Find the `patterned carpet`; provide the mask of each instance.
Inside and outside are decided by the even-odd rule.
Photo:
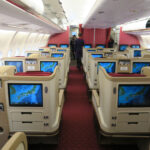
[[[83,72],[76,69],[73,65],[70,69],[69,78],[67,88],[67,94],[66,99],[63,110],[62,130],[61,131],[60,137],[60,141],[57,147],[46,146],[42,145],[38,145],[35,147],[30,147],[31,150],[35,150],[33,149],[40,150],[125,150],[127,149],[138,150],[134,147],[115,147],[102,147],[98,145],[96,136],[96,132],[94,127],[93,118],[93,110],[92,105],[88,102],[88,98],[87,96],[85,78],[84,80]]]

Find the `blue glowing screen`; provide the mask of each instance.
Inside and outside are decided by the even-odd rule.
[[[92,57],[95,58],[103,58],[103,55],[101,54],[92,54]]]
[[[72,36],[75,35],[77,35],[77,32],[72,32]]]
[[[58,64],[58,62],[48,61],[41,61],[40,64],[41,71],[46,72],[48,72],[53,73],[55,69],[55,68]]]
[[[52,47],[57,47],[57,45],[55,44],[50,44],[47,46]]]
[[[42,84],[8,84],[9,100],[10,107],[11,106],[27,106],[31,107],[33,106],[42,107],[43,105],[42,87]]]
[[[58,52],[66,52],[66,49],[57,49]]]
[[[116,63],[114,62],[98,62],[98,64],[97,68],[98,70],[101,65],[104,69],[105,67],[106,72],[109,73],[114,73],[115,71],[115,67]]]
[[[140,73],[142,68],[148,66],[150,66],[150,62],[133,62],[133,67],[132,72],[135,73]]]
[[[66,44],[61,44],[60,47],[63,48],[67,48],[69,46]]]
[[[150,107],[150,85],[119,85],[118,90],[118,107]]]
[[[91,50],[93,49],[89,50],[87,51],[89,52],[96,52],[96,50]]]
[[[120,45],[120,51],[125,51],[127,49],[128,45]]]
[[[105,45],[99,44],[95,47],[98,47],[105,48]]]
[[[54,58],[63,57],[64,54],[60,53],[53,53],[52,55],[51,53],[51,57],[56,57]]]
[[[141,50],[134,50],[134,57],[141,57]]]
[[[131,48],[140,48],[140,45],[131,45]]]
[[[92,46],[90,45],[84,45],[84,48],[92,48]]]
[[[21,61],[5,61],[5,65],[8,65],[11,66],[9,65],[16,66],[17,72],[23,72],[23,62]]]

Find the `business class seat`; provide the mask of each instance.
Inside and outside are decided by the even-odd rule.
[[[66,54],[66,60],[67,72],[69,72],[69,68],[71,60],[70,57],[70,49],[68,48],[57,48],[57,52],[61,52]]]
[[[12,65],[16,66],[17,72],[24,72],[25,70],[24,65],[25,61],[25,57],[19,56],[17,57],[6,57],[2,58],[2,64],[5,65],[12,66]]]
[[[27,50],[29,51],[25,51],[25,56],[27,57],[31,55],[32,54],[37,54],[41,52],[39,51],[31,51]]]
[[[94,58],[90,57],[92,58],[88,60],[90,61],[89,64],[89,72],[87,76],[87,82],[90,90],[91,89],[98,89],[98,79],[97,77],[98,73],[98,69],[100,65],[104,65],[107,69],[108,67],[108,71],[111,72],[116,72],[117,64],[117,60],[112,58],[111,59],[109,58]]]
[[[56,137],[58,137],[61,118],[62,114],[62,110],[64,102],[64,90],[58,88],[58,65],[52,73],[37,71],[22,72],[9,76],[1,76],[1,80],[3,81],[3,88],[4,92],[2,93],[2,97],[5,98],[6,104],[6,108],[8,116],[9,134],[10,136],[16,132],[25,132],[28,138],[31,143],[45,143],[50,144],[54,142],[58,142]],[[56,139],[53,142],[52,138]]]
[[[89,89],[95,88],[96,86],[96,82],[97,80],[92,78],[91,80],[91,74],[93,70],[93,67],[92,69],[93,65],[93,64],[91,66],[91,63],[93,63],[92,61],[93,59],[95,63],[96,60],[104,60],[105,58],[104,57],[104,53],[102,52],[92,52],[94,53],[90,53],[88,57],[87,66],[86,79]],[[96,64],[94,64],[94,70],[95,69],[98,67],[95,67]]]
[[[67,68],[68,68],[70,67],[66,65],[66,54],[63,55],[63,57],[54,57],[46,56],[42,56],[38,54],[33,54],[31,55],[27,58],[25,60],[25,66],[24,64],[25,71],[40,71],[49,72],[53,72],[54,68],[55,70],[56,64],[59,68],[58,67],[59,72],[58,70],[59,78],[59,88],[63,89],[66,88],[68,79],[68,75]],[[53,54],[60,54],[58,53],[50,53]]]
[[[144,142],[145,139],[150,139],[150,130],[149,125],[150,119],[149,121],[150,115],[150,75],[149,67],[144,68],[143,69],[143,74],[136,74],[131,73],[127,74],[113,73],[107,73],[103,67],[100,67],[98,76],[99,80],[99,93],[95,90],[92,91],[92,103],[94,108],[96,125],[98,130],[96,131],[100,134],[102,143],[105,144],[108,142],[110,144],[114,143],[117,144],[124,143],[124,144],[129,142],[133,143]],[[148,68],[148,71],[145,70]]]
[[[83,69],[86,74],[87,70],[88,60],[89,55],[87,54],[94,52],[96,52],[96,48],[83,48],[83,55],[82,59]]]
[[[132,58],[142,58],[144,54],[143,55],[144,49],[140,48],[128,48],[129,53],[129,57]]]
[[[3,145],[7,142],[9,134],[8,118],[6,106],[6,100],[4,92],[5,94],[5,86],[3,78],[6,76],[10,76],[14,75],[15,72],[16,74],[16,67],[14,66],[0,66],[0,96],[1,94],[0,99],[0,118],[3,120],[0,120],[0,149],[1,149]]]
[[[28,150],[28,147],[26,135],[22,132],[18,132],[14,134],[8,141],[1,150]]]
[[[119,52],[115,52],[113,57],[117,59],[118,58],[130,58],[129,55],[129,51],[127,50],[122,52],[117,51]]]
[[[61,52],[52,52],[51,55],[51,59],[57,60],[60,59],[58,60],[63,60],[64,62],[64,66],[61,66],[61,69],[64,70],[65,75],[63,76],[65,76],[64,83],[65,88],[68,80],[69,64],[70,65],[68,62],[68,58],[66,57],[69,56],[65,53]]]

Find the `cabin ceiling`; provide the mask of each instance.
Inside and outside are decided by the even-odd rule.
[[[97,0],[94,6],[91,10],[83,24],[84,27],[87,28],[107,28],[122,24],[130,21],[135,20],[146,17],[150,16],[150,0]]]
[[[83,23],[83,21],[87,16],[87,15],[93,6],[95,4],[96,0],[60,0],[62,3],[62,5],[66,13],[66,15],[68,19],[70,25],[78,25]]]
[[[31,29],[33,31],[41,31],[54,33],[58,33],[63,31],[67,25],[77,25],[81,23],[86,28],[107,28],[111,27],[142,18],[149,17],[150,15],[150,0],[81,0],[42,0],[44,7],[44,12],[40,13],[33,8],[22,2],[25,0],[4,0],[0,2],[0,17],[2,18],[0,22],[0,28],[5,28],[13,23],[13,26],[19,26],[20,31],[22,27],[26,31]],[[23,8],[23,10],[19,9],[21,8],[16,9],[16,6],[13,7],[9,5],[6,6],[6,1],[16,2],[15,3]],[[33,1],[37,1],[39,0],[31,0]]]

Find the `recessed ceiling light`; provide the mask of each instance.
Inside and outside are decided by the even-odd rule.
[[[103,14],[105,12],[103,11],[99,11],[98,14]]]

